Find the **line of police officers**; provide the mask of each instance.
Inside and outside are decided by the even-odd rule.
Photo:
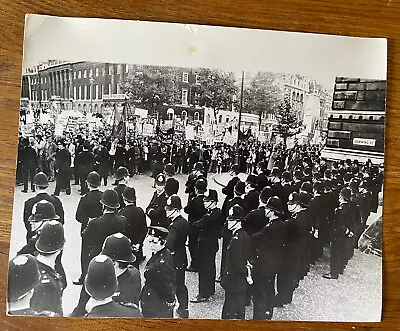
[[[225,300],[221,318],[232,319],[244,319],[245,306],[253,299],[253,319],[272,319],[274,307],[280,307],[291,302],[294,291],[316,260],[322,256],[324,246],[330,245],[330,272],[322,276],[336,280],[344,270],[356,247],[358,238],[365,228],[367,219],[374,205],[374,195],[380,183],[376,173],[354,168],[327,169],[323,161],[312,168],[305,164],[294,167],[291,172],[283,172],[277,167],[267,174],[265,164],[262,160],[257,166],[257,174],[249,174],[245,183],[238,178],[239,168],[236,164],[231,167],[232,178],[222,191],[226,196],[221,209],[217,207],[218,197],[216,190],[207,189],[207,181],[202,163],[197,162],[188,178],[185,192],[190,196],[185,209],[178,194],[179,183],[174,177],[173,165],[165,165],[165,172],[156,177],[154,195],[145,211],[136,206],[135,188],[127,186],[129,174],[126,168],[120,167],[115,173],[117,187],[103,191],[99,191],[100,177],[96,172],[89,173],[86,180],[89,192],[81,198],[76,213],[76,220],[81,223],[81,276],[73,284],[83,285],[78,304],[71,316],[116,317],[150,317],[173,318],[175,306],[178,317],[189,318],[188,291],[185,284],[185,272],[199,272],[198,293],[190,302],[197,303],[206,301],[215,293],[215,281],[220,281],[225,291]],[[24,208],[24,222],[27,232],[27,243],[9,263],[9,314],[62,316],[62,295],[67,283],[61,257],[65,241],[63,228],[64,213],[61,201],[55,196],[47,193],[48,183],[46,175],[39,173],[33,178],[38,195],[26,201]],[[146,237],[152,255],[147,262],[144,272],[145,283],[142,288],[138,267],[144,259],[143,246]],[[221,236],[223,241],[220,275],[216,280],[216,256]],[[189,267],[186,252],[187,241],[191,260]],[[183,216],[183,211],[189,216],[187,221]],[[150,220],[150,227],[146,222],[146,214]]]

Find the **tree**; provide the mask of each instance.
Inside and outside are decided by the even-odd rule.
[[[283,101],[279,104],[277,113],[276,114],[277,121],[278,123],[276,127],[277,132],[281,135],[284,140],[286,146],[287,137],[288,138],[295,135],[299,133],[303,130],[303,126],[302,121],[298,117],[298,113],[293,109],[291,104],[290,97],[286,95]]]
[[[228,109],[232,104],[234,96],[237,92],[237,88],[235,84],[236,80],[233,72],[228,72],[220,70],[208,69],[201,69],[199,73],[199,84],[193,86],[194,91],[199,95],[199,105],[209,107],[213,109],[216,117],[218,111],[222,109]]]
[[[272,114],[278,112],[278,107],[283,97],[283,89],[277,82],[275,74],[266,72],[258,72],[249,85],[244,91],[243,100],[243,108],[246,112],[256,114],[259,116],[259,131],[260,129],[263,115],[267,113]]]
[[[145,108],[149,110],[154,109],[155,105],[166,103],[170,105],[178,103],[180,99],[180,93],[178,81],[180,76],[179,73],[178,68],[172,67],[151,66],[143,65],[135,65],[122,87],[124,93],[130,97],[131,102],[138,106]]]

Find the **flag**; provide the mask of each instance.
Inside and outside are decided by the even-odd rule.
[[[114,115],[113,132],[113,136],[119,138],[124,139],[126,134],[126,124],[127,106],[124,102],[122,114],[119,114],[116,104],[114,104]]]

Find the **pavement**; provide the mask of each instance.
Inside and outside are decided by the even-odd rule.
[[[382,258],[374,255],[367,255],[356,250],[354,258],[350,262],[343,275],[337,280],[329,280],[322,278],[322,274],[329,271],[329,251],[327,248],[323,257],[315,264],[295,292],[292,303],[282,308],[275,308],[273,320],[339,321],[376,321],[380,320],[382,296]],[[78,191],[79,186],[72,186],[72,194],[68,196],[62,192],[60,196],[65,212],[65,227],[66,242],[62,262],[66,271],[68,284],[63,297],[64,316],[69,315],[77,303],[81,287],[72,284],[72,281],[78,278],[80,274],[80,225],[75,219],[75,213],[80,197]],[[25,230],[22,219],[24,201],[36,194],[31,192],[23,194],[20,187],[15,187],[12,230],[11,234],[10,257],[14,257],[16,253],[25,243]],[[221,315],[224,297],[224,292],[220,285],[216,283],[216,294],[207,302],[194,304],[189,302],[190,318],[219,319]],[[146,175],[138,175],[131,178],[129,184],[136,188],[138,198],[137,205],[145,209],[151,198],[154,190],[152,187],[153,179]],[[230,174],[209,174],[209,188],[217,189],[221,206],[223,201],[222,186],[228,182]],[[196,297],[198,289],[198,274],[186,272],[186,283],[190,298]],[[180,184],[179,194],[185,206],[188,197],[183,193],[187,175],[175,175]],[[218,251],[216,260],[217,274],[219,271],[221,250]],[[246,319],[251,319],[252,313],[252,306],[246,308]],[[51,183],[49,192],[53,192],[55,183]],[[149,255],[148,247],[145,247],[145,254]],[[143,271],[145,263],[139,268]],[[241,174],[244,180],[247,175]]]

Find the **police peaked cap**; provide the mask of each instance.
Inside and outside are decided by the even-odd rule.
[[[36,287],[40,280],[40,275],[36,258],[29,254],[22,254],[15,257],[9,262],[8,273],[8,293],[7,297],[9,302],[14,302],[30,291]]]
[[[136,200],[136,192],[134,188],[135,187],[131,187],[127,186],[124,190],[123,194],[122,194],[124,199],[129,202],[135,202]]]
[[[205,192],[203,200],[209,201],[213,201],[218,202],[218,194],[216,190],[210,189]]]
[[[109,236],[105,239],[101,253],[108,256],[114,261],[128,262],[132,263],[136,261],[136,257],[132,252],[131,243],[130,239],[121,233],[116,233]]]
[[[177,195],[175,194],[171,196],[167,199],[167,202],[165,208],[167,210],[172,210],[176,209],[180,210],[182,209],[182,205],[180,197]]]
[[[165,173],[171,176],[175,174],[175,170],[174,166],[170,163],[169,163],[165,165],[164,170]]]
[[[63,226],[60,222],[55,220],[51,220],[44,223],[43,227],[40,233],[39,238],[35,245],[36,249],[41,253],[48,254],[54,253],[62,249],[65,243],[64,230]]]
[[[129,174],[129,173],[126,167],[122,167],[122,166],[118,168],[115,174],[116,181],[117,180],[119,180],[124,178],[130,175]]]
[[[267,187],[264,187],[260,194],[259,200],[260,199],[263,203],[267,203],[268,199],[274,195],[271,187],[269,186],[265,186]]]
[[[227,221],[228,220],[242,220],[245,216],[244,208],[237,204],[233,205],[228,211]]]
[[[41,171],[34,176],[33,184],[38,186],[45,187],[49,186],[48,179],[47,175]]]
[[[100,202],[105,206],[111,208],[116,209],[120,207],[118,193],[113,189],[106,189],[103,193]]]
[[[236,184],[234,188],[234,192],[240,195],[243,195],[245,192],[245,183],[239,180]]]
[[[167,228],[160,226],[149,226],[148,229],[148,235],[150,235],[159,238],[165,241],[168,235],[169,231]]]
[[[103,300],[112,296],[116,292],[118,284],[113,261],[107,255],[100,254],[92,259],[89,264],[88,270],[85,279],[85,289],[88,294],[95,299],[99,300]]]
[[[87,182],[94,187],[99,187],[101,185],[100,178],[99,174],[95,171],[93,171],[89,173],[87,177]]]

